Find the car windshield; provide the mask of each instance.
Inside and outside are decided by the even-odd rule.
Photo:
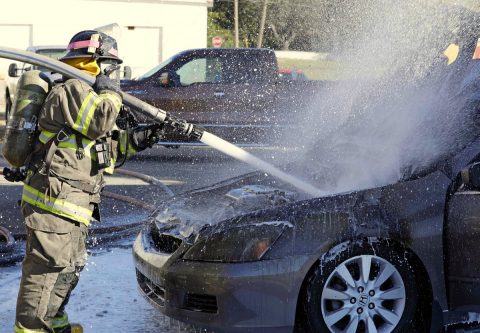
[[[155,73],[157,72],[162,68],[168,65],[173,60],[173,56],[162,62],[161,63],[150,70],[137,78],[137,80],[140,80],[145,79],[150,77]]]
[[[51,58],[58,59],[64,56],[66,52],[66,50],[64,49],[42,49],[35,52],[38,54],[43,55]],[[34,69],[41,70],[39,71],[45,72],[50,71],[49,69],[44,67],[34,66]]]

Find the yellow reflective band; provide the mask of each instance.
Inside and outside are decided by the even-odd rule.
[[[69,136],[68,140],[63,141],[58,143],[58,148],[65,148],[73,150],[77,150],[77,144],[76,139],[74,134],[73,134]],[[97,159],[95,155],[91,155],[91,148],[94,146],[95,142],[94,140],[90,140],[85,138],[82,138],[82,146],[84,150],[86,156],[93,160]]]
[[[114,172],[115,164],[116,162],[112,157],[111,161],[111,165],[107,168],[105,170],[106,173],[109,174],[113,174]]]
[[[58,148],[67,148],[72,150],[76,150],[78,148],[76,139],[74,134],[71,134],[67,140],[59,142],[58,144]],[[94,146],[95,142],[94,140],[90,140],[86,138],[82,138],[82,146],[85,152],[85,156],[89,157],[94,160],[95,160],[95,155],[91,156],[91,152],[90,151],[93,146]],[[39,137],[40,141],[45,144],[49,141],[57,134],[55,133],[49,133],[51,132],[47,133],[52,135],[45,135],[43,130]]]
[[[73,124],[73,128],[79,132],[83,129],[83,123],[84,125],[83,116],[84,114],[86,109],[90,109],[93,103],[93,99],[94,97],[92,93],[90,92],[85,99],[82,104],[78,114],[74,126]]]
[[[53,138],[56,134],[57,133],[46,131],[47,130],[42,130],[39,136],[39,139],[41,143],[45,144]]]
[[[119,145],[119,149],[122,155],[125,155],[126,152],[128,158],[138,153],[133,147],[130,143],[128,146],[128,150],[126,146],[127,137],[126,132],[121,132],[120,136]]]
[[[89,126],[99,102],[102,100],[97,97],[96,93],[90,92],[89,93],[82,104],[80,109],[75,123],[72,128],[86,136],[88,131]]]
[[[109,99],[114,105],[118,114],[119,110],[120,112],[120,108],[122,104],[122,102],[118,95],[106,92],[101,92],[103,93],[99,94],[99,97],[103,99]]]
[[[138,153],[133,147],[132,145],[129,145],[128,150],[128,154],[127,156],[129,157],[134,155]]]
[[[127,155],[127,157],[130,157],[136,155],[138,152],[130,145],[129,144]],[[123,145],[120,146],[120,151],[122,155],[125,155],[125,146]]]
[[[127,133],[122,131],[120,134],[120,138],[119,143],[120,152],[123,154],[125,154],[126,151]]]
[[[52,322],[52,327],[55,329],[62,328],[68,325],[69,325],[68,315],[66,314],[62,315],[64,316],[59,317],[55,317]]]
[[[25,184],[23,189],[22,200],[46,211],[52,212],[57,215],[63,216],[82,223],[89,225],[93,211],[89,209],[85,208],[63,200],[44,195],[44,194],[30,186]]]
[[[88,129],[95,113],[95,111],[97,107],[100,100],[99,98],[95,98],[93,104],[88,112],[86,117],[85,120],[82,131],[81,133],[86,136],[88,132]]]
[[[74,134],[69,136],[68,140],[63,141],[58,143],[58,148],[66,148],[74,150],[78,149],[77,148],[77,142]],[[90,140],[86,138],[82,138],[82,145],[85,152],[85,155],[93,160],[97,159],[95,155],[92,156],[90,150],[94,146],[95,142],[94,140]],[[44,130],[40,134],[39,139],[44,145],[51,140],[57,133],[49,132]]]
[[[19,328],[19,327],[15,325],[15,333],[44,333],[44,331],[42,330],[35,330],[25,329]]]

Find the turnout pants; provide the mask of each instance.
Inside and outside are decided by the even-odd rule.
[[[85,264],[87,255],[85,245],[87,230],[86,226],[35,208],[27,204],[23,208],[27,229],[26,254],[22,264],[22,275],[17,302],[16,313],[15,332],[20,333],[47,332],[54,332],[68,325],[68,319],[65,312],[65,307],[68,302],[70,294],[77,284],[79,279],[79,275]]]

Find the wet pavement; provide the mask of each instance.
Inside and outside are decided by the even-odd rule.
[[[162,332],[169,333],[188,332],[192,333],[206,332],[205,330],[197,329],[164,316],[147,301],[143,297],[137,289],[135,274],[130,245],[134,238],[134,236],[107,249],[97,248],[90,252],[87,264],[81,275],[80,283],[72,294],[71,302],[66,309],[72,322],[82,323],[85,333],[137,332]],[[16,297],[21,274],[20,265],[0,268],[0,333],[13,333]]]

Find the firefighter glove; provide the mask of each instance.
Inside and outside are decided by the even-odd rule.
[[[136,151],[140,151],[151,147],[164,137],[163,126],[159,124],[154,124],[152,125],[140,126],[134,129],[132,134],[131,141],[132,145]]]
[[[99,74],[96,78],[96,80],[92,88],[96,91],[94,92],[100,93],[101,91],[108,90],[116,92],[118,94],[122,93],[121,92],[119,81],[117,80],[110,79],[107,75],[101,74]]]
[[[22,169],[17,168],[11,169],[5,167],[2,172],[6,180],[12,182],[17,182],[22,181],[26,179],[26,171]]]

